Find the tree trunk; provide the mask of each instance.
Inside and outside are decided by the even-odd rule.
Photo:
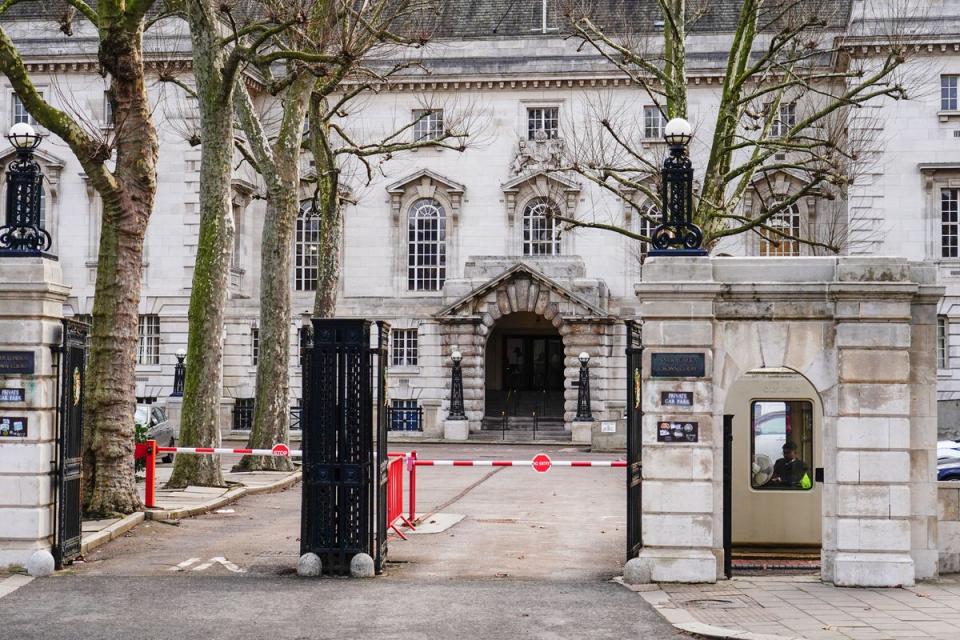
[[[135,512],[142,505],[137,494],[132,458],[134,446],[135,368],[138,337],[138,308],[141,291],[144,236],[155,199],[158,141],[144,79],[141,29],[130,31],[117,27],[103,32],[99,55],[103,66],[111,73],[111,93],[114,104],[115,121],[123,128],[117,138],[116,189],[95,175],[91,177],[103,201],[103,210],[93,313],[92,343],[87,365],[84,416],[84,443],[83,462],[85,511],[88,516],[104,517]]]
[[[229,203],[234,145],[232,101],[233,79],[224,79],[224,53],[219,41],[217,13],[210,0],[192,0],[186,4],[190,27],[202,133],[200,181],[200,229],[189,309],[187,362],[182,411],[180,438],[184,446],[216,447],[220,442],[219,411],[220,407],[225,306],[234,230]],[[181,455],[176,458],[173,472],[167,486],[177,488],[189,485],[223,486],[219,456],[197,456]]]
[[[308,73],[288,85],[284,95],[284,108],[280,131],[272,150],[272,165],[268,160],[266,151],[259,154],[262,158],[259,168],[268,186],[261,251],[260,308],[260,346],[257,369],[254,420],[247,446],[251,448],[270,448],[278,442],[289,443],[289,378],[291,310],[290,287],[291,248],[296,221],[299,213],[300,161],[307,97],[314,81]],[[286,457],[245,456],[236,467],[243,470],[292,470],[292,462]],[[253,144],[263,144],[262,128],[253,119],[252,109],[247,108],[240,118]]]
[[[311,100],[310,111],[311,123],[320,123],[311,128],[310,145],[313,152],[316,168],[318,185],[316,201],[320,218],[320,239],[318,277],[314,305],[314,318],[333,318],[335,313],[341,271],[342,213],[339,196],[339,168],[330,143],[330,131],[323,116],[326,112],[326,101],[315,97]]]

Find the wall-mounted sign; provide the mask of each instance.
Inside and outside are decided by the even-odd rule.
[[[705,377],[705,353],[680,353],[658,352],[651,354],[651,377],[658,378],[691,377]]]
[[[0,391],[0,402],[21,402],[25,401],[25,391],[21,388],[2,388]]]
[[[665,391],[661,393],[661,406],[684,407],[693,407],[693,392],[681,391]]]
[[[659,422],[657,432],[657,442],[698,442],[699,428],[697,422]]]
[[[35,370],[34,351],[0,351],[0,375],[9,374],[32,374]]]
[[[610,421],[602,421],[601,424],[601,433],[616,433],[616,422]]]
[[[27,437],[27,417],[0,417],[0,437]]]

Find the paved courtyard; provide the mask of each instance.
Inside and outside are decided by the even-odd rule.
[[[92,552],[85,561],[54,577],[35,580],[0,598],[0,639],[117,638],[437,638],[466,637],[514,638],[661,638],[684,637],[635,594],[610,580],[621,572],[625,543],[622,469],[552,469],[542,476],[527,468],[436,468],[418,470],[418,508],[426,517],[428,533],[411,535],[407,541],[391,538],[387,570],[382,577],[369,581],[330,578],[302,580],[295,573],[299,542],[300,485],[278,493],[250,496],[203,516],[167,522],[149,521]],[[419,446],[420,457],[529,459],[538,449],[531,446]],[[587,454],[576,448],[547,447],[553,459],[610,459],[616,456]]]

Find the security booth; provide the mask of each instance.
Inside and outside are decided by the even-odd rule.
[[[351,559],[361,552],[373,557],[376,572],[381,572],[386,556],[387,458],[386,435],[387,422],[386,379],[388,324],[360,319],[313,319],[311,336],[306,339],[307,353],[304,370],[302,427],[303,477],[300,554],[311,552],[319,556],[325,573],[349,576]]]
[[[643,547],[639,555],[657,582],[714,582],[728,573],[734,544],[819,549],[821,579],[842,586],[901,586],[938,576],[936,453],[936,306],[943,292],[933,266],[900,258],[849,257],[733,258],[654,256],[644,264],[643,281],[636,286],[643,326],[642,397],[643,421],[642,514]]]

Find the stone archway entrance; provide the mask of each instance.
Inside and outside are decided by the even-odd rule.
[[[485,388],[483,430],[508,429],[512,431],[536,429],[540,432],[551,432],[555,436],[563,432],[565,363],[563,338],[553,324],[532,312],[517,312],[504,317],[497,321],[487,338],[484,355],[485,373]]]

